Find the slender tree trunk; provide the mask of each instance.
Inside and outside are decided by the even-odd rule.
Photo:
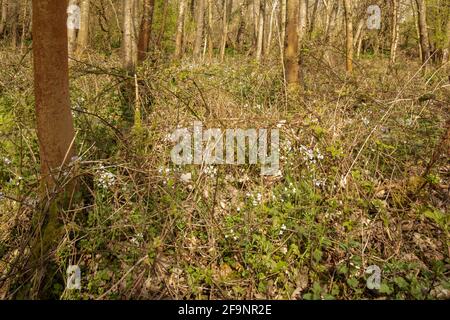
[[[214,45],[213,42],[213,0],[208,0],[208,58],[210,63],[212,62]]]
[[[287,11],[286,6],[286,1],[288,0],[279,0],[281,1],[280,12],[280,23],[281,35],[280,33],[281,42],[284,46],[286,34],[286,15]]]
[[[223,29],[221,42],[220,53],[220,61],[223,62],[224,60],[228,34],[228,15],[227,17],[228,10],[229,0],[223,0]]]
[[[308,32],[311,37],[315,28],[315,26],[317,14],[319,2],[319,0],[314,0],[314,4],[313,11],[311,17],[311,19],[309,27],[309,32]]]
[[[352,5],[351,0],[344,0],[345,23],[346,29],[346,70],[348,73],[352,73],[353,69],[353,36],[352,13]]]
[[[143,7],[143,13],[140,28],[138,44],[138,63],[143,62],[146,58],[147,54],[149,51],[149,46],[152,28],[152,24],[155,2],[155,0],[144,0]]]
[[[284,56],[285,66],[285,78],[289,89],[298,89],[300,84],[299,77],[299,63],[298,59],[299,55],[299,44],[298,27],[297,29],[299,14],[299,0],[286,0],[287,15],[286,24],[286,35]]]
[[[13,2],[9,4],[9,5],[11,13],[10,22],[12,45],[13,50],[17,49],[18,33],[18,24],[19,20],[20,4],[19,2]]]
[[[308,0],[299,0],[299,21],[298,28],[299,42],[301,43],[303,40],[307,32],[307,14]]]
[[[7,19],[8,11],[8,0],[3,0],[2,3],[1,11],[0,24],[0,35],[4,35],[2,34],[4,33]]]
[[[123,38],[122,42],[123,58],[123,68],[130,73],[134,73],[135,69],[135,64],[136,58],[134,57],[136,41],[134,26],[135,0],[123,0]]]
[[[259,2],[260,6],[259,11],[259,17],[257,39],[256,55],[256,59],[259,63],[262,59],[263,53],[264,33],[265,10],[265,0],[260,0]]]
[[[160,48],[161,41],[165,32],[165,27],[166,23],[167,13],[169,1],[167,0],[165,0],[164,3],[163,9],[161,26],[159,31],[157,39],[155,43],[155,47]]]
[[[449,62],[450,41],[450,19],[448,19],[447,24],[447,28],[446,32],[448,41],[447,44],[447,45],[443,50],[442,64],[445,64]]]
[[[396,62],[396,56],[399,37],[399,0],[392,0],[392,35],[391,40],[390,59],[390,63],[393,64]]]
[[[68,4],[67,13],[71,22],[67,24],[68,42],[68,53],[69,57],[73,57],[74,54],[76,49],[77,39],[77,31],[79,27],[77,21],[77,20],[80,15],[80,13],[78,5],[78,0],[69,0]]]
[[[363,31],[363,29],[366,23],[366,18],[363,18],[359,20],[358,25],[356,29],[356,32],[354,36],[354,40],[353,44],[356,49],[357,46]]]
[[[333,12],[334,4],[332,0],[329,0],[328,5],[325,1],[326,9],[326,17],[325,24],[324,37],[322,38],[327,39],[328,37],[329,32],[330,28],[331,18]]]
[[[266,49],[267,47],[267,52],[270,52],[271,50],[272,44],[271,46],[272,41],[273,27],[275,15],[276,10],[278,6],[278,0],[274,0],[272,4],[272,8],[269,23],[269,29],[267,42]]]
[[[178,14],[177,26],[175,42],[175,58],[179,59],[182,57],[183,49],[184,32],[185,12],[187,4],[187,0],[180,0]]]
[[[416,4],[415,0],[411,0],[412,13],[413,15],[414,23],[416,32],[418,48],[419,60],[422,61],[423,61],[423,56],[422,49],[420,41],[420,35],[418,19],[416,15]]]
[[[204,25],[204,18],[205,0],[197,0],[196,22],[197,24],[195,37],[193,54],[194,58],[195,59],[200,60],[201,58],[201,50],[203,41]]]
[[[361,52],[362,48],[362,43],[364,34],[364,30],[362,30],[362,32],[360,34],[357,44],[357,51],[356,56],[358,60],[360,57]]]
[[[422,54],[422,63],[424,63],[429,59],[430,55],[429,40],[427,27],[426,16],[426,5],[425,0],[416,0],[418,11],[418,27],[419,25],[420,40],[419,38]]]
[[[89,40],[89,36],[90,6],[90,0],[81,0],[80,7],[81,12],[80,19],[80,29],[78,33],[77,44],[77,54],[79,55],[83,54],[84,50],[87,48]]]
[[[23,20],[21,33],[20,50],[20,51],[22,55],[24,50],[25,44],[25,40],[27,31],[26,30],[27,26],[28,10],[28,5],[29,4],[25,3],[23,5],[23,11],[22,22]]]

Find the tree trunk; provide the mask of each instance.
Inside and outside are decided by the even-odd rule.
[[[281,31],[280,38],[282,44],[284,45],[285,41],[285,37],[286,29],[285,30],[286,24],[286,1],[288,0],[279,0],[281,1],[280,10],[280,22],[281,20],[280,27]]]
[[[18,36],[18,22],[19,18],[20,4],[17,2],[13,2],[9,4],[9,8],[11,13],[10,20],[12,45],[13,50],[15,50],[17,46]]]
[[[264,33],[265,10],[265,0],[260,0],[259,2],[260,6],[259,10],[258,29],[257,38],[256,59],[259,63],[262,59],[263,53]]]
[[[429,40],[428,35],[427,25],[426,18],[426,5],[425,0],[416,0],[418,11],[418,24],[419,28],[420,40],[419,38],[422,54],[422,63],[425,64],[428,60],[430,56]]]
[[[180,59],[182,56],[183,48],[184,28],[185,16],[185,12],[187,4],[187,0],[180,0],[179,7],[177,23],[177,26],[175,42],[175,58]]]
[[[87,47],[88,46],[89,36],[89,24],[90,18],[89,20],[90,12],[90,0],[81,0],[80,7],[81,11],[80,18],[80,29],[78,34],[77,45],[77,51],[78,55],[81,55]]]
[[[147,54],[149,51],[149,45],[151,34],[152,28],[152,24],[155,2],[155,0],[144,0],[143,7],[143,13],[140,28],[138,44],[138,63],[143,62],[146,58]]]
[[[67,11],[68,17],[67,29],[68,37],[68,56],[72,58],[76,50],[77,38],[77,31],[79,27],[78,22],[79,16],[80,18],[80,13],[78,5],[78,0],[69,0]]]
[[[135,69],[135,63],[136,59],[134,56],[136,41],[134,26],[134,20],[135,4],[135,0],[123,0],[123,34],[122,47],[123,53],[123,68],[130,73],[134,73]]]
[[[285,68],[285,78],[289,89],[298,89],[299,85],[299,63],[298,59],[299,53],[299,40],[298,31],[297,27],[299,18],[299,0],[286,0],[287,17],[286,22],[286,31],[285,50],[284,54]]]
[[[35,90],[37,129],[40,151],[41,171],[48,185],[53,183],[52,175],[54,169],[58,169],[66,161],[70,161],[75,152],[72,144],[74,137],[74,129],[69,97],[68,60],[66,21],[67,0],[33,0],[33,47]]]
[[[3,0],[2,3],[1,11],[0,24],[0,35],[4,35],[2,34],[4,33],[7,19],[8,11],[8,0]]]
[[[344,0],[345,23],[346,29],[346,70],[348,73],[352,73],[353,69],[353,37],[352,14],[352,5],[351,0]]]
[[[390,63],[393,64],[396,62],[396,56],[398,43],[399,35],[399,0],[392,0],[392,35],[391,39],[390,58]]]
[[[224,60],[226,46],[227,42],[228,32],[228,15],[227,17],[228,10],[229,0],[223,0],[223,29],[221,42],[220,53],[220,61],[223,62]]]
[[[271,50],[271,46],[273,30],[274,19],[276,10],[278,6],[278,0],[274,0],[272,7],[269,23],[269,29],[267,42],[266,49],[267,47],[267,52],[270,52]]]
[[[203,40],[204,26],[204,18],[205,0],[197,0],[196,22],[197,24],[195,36],[194,47],[193,53],[194,59],[200,60],[201,58],[201,52]]]
[[[299,42],[301,43],[305,36],[307,31],[307,14],[308,0],[299,0],[299,19],[298,30]]]
[[[448,19],[447,24],[447,28],[446,32],[447,38],[448,39],[447,46],[444,48],[443,49],[442,63],[443,65],[449,62],[450,41],[450,19]]]
[[[213,42],[213,0],[208,0],[208,56],[210,64],[212,62],[214,45]]]
[[[155,45],[156,48],[160,48],[161,41],[165,32],[165,27],[166,23],[167,13],[169,1],[167,0],[165,0],[163,9],[161,26],[159,31],[158,36],[156,40]]]
[[[309,32],[308,32],[310,36],[311,37],[315,27],[315,24],[317,15],[319,0],[314,0],[314,5],[312,15],[311,14],[311,19],[309,27]]]

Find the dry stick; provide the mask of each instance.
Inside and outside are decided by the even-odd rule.
[[[375,125],[366,138],[363,144],[359,150],[355,158],[349,168],[347,172],[342,180],[342,185],[341,183],[338,190],[344,185],[349,174],[359,157],[362,151],[367,143],[369,139],[378,127],[380,125],[384,123],[384,121],[388,115],[392,110],[398,100],[398,99],[405,89],[406,87],[416,76],[423,68],[428,62],[432,56],[432,55],[429,56],[427,60],[423,63],[413,76],[407,81],[403,87],[397,94],[394,100],[390,103],[391,105],[381,118],[378,124]]]

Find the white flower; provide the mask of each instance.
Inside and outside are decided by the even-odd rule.
[[[285,246],[281,248],[281,252],[284,254],[287,254],[287,250],[288,252],[287,247],[286,248]]]
[[[10,165],[12,162],[9,158],[5,157],[4,156],[3,161],[6,165]]]
[[[113,186],[114,185],[116,180],[116,176],[112,173],[108,171],[102,166],[101,165],[98,171],[97,169],[98,176],[97,181],[100,187],[106,189]]]
[[[362,121],[364,125],[368,125],[370,122],[365,116],[364,118],[363,116]]]

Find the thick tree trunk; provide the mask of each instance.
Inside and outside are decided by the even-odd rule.
[[[78,34],[77,45],[77,51],[78,55],[81,55],[87,47],[88,45],[89,38],[90,4],[90,0],[81,0],[80,7],[81,11],[80,20],[80,29]]]
[[[182,57],[183,49],[184,32],[185,12],[187,4],[187,0],[180,0],[178,14],[177,25],[175,41],[175,58],[179,59]]]
[[[194,47],[193,53],[194,59],[198,59],[197,60],[201,59],[201,52],[203,40],[204,26],[204,18],[205,0],[197,0],[196,17],[196,22],[197,24],[195,36]]]
[[[149,46],[152,28],[152,24],[155,2],[155,0],[144,0],[143,7],[143,12],[139,35],[138,46],[138,61],[139,63],[145,60],[149,50]]]
[[[287,12],[286,27],[286,35],[284,56],[285,68],[285,78],[289,89],[298,89],[299,85],[299,63],[298,59],[299,55],[299,39],[298,32],[299,4],[299,0],[287,0],[286,3]]]
[[[392,0],[392,34],[391,38],[390,59],[390,63],[393,64],[396,62],[396,58],[398,42],[399,38],[399,0]]]
[[[68,60],[68,47],[66,25],[67,0],[33,0],[33,44],[35,101],[36,105],[37,132],[40,150],[41,170],[46,182],[51,185],[54,181],[51,176],[60,166],[69,161],[74,154],[73,142],[74,136],[74,129],[69,97]]]
[[[426,16],[426,5],[425,0],[416,0],[418,11],[418,24],[419,28],[420,40],[419,38],[421,48],[422,56],[422,63],[426,63],[430,56],[429,40],[427,27]]]
[[[137,51],[135,50],[136,40],[134,26],[135,0],[123,0],[123,38],[122,42],[123,58],[123,68],[130,73],[134,73],[135,67],[136,58],[133,54]]]
[[[263,53],[264,33],[265,10],[265,0],[260,0],[259,2],[260,6],[259,11],[258,27],[257,40],[256,55],[256,59],[259,63],[262,59]]]
[[[352,13],[352,5],[351,0],[344,0],[345,23],[346,29],[346,70],[348,73],[352,73],[353,69],[353,36]]]

